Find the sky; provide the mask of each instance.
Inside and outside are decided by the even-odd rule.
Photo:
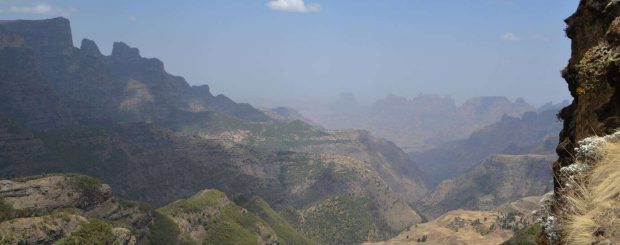
[[[190,84],[208,84],[215,94],[222,93],[236,100],[251,103],[261,101],[322,101],[332,99],[342,92],[352,92],[362,101],[371,101],[393,94],[411,98],[421,93],[449,95],[460,101],[473,96],[502,95],[512,99],[521,97],[536,105],[550,101],[559,102],[570,97],[560,71],[567,63],[570,56],[570,40],[565,37],[563,20],[576,10],[579,0],[314,0],[186,0],[180,1],[128,0],[0,0],[0,19],[40,19],[63,16],[71,20],[74,42],[78,47],[83,37],[94,40],[105,54],[110,53],[113,42],[122,41],[141,50],[142,56],[162,59],[168,72],[185,77]]]

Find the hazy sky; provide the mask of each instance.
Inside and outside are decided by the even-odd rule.
[[[170,73],[183,76],[192,84],[209,84],[215,93],[223,93],[236,100],[251,101],[260,98],[283,100],[331,98],[341,92],[351,92],[366,101],[382,97],[389,93],[412,97],[420,93],[435,93],[454,96],[458,100],[477,95],[505,95],[512,98],[521,97],[536,104],[570,98],[559,71],[566,65],[570,52],[570,43],[564,34],[564,21],[576,8],[578,0],[326,0],[185,0],[179,1],[73,0],[0,0],[0,19],[39,19],[62,15],[71,19],[76,46],[85,37],[96,41],[103,52],[109,54],[113,42],[119,40],[139,48],[143,56],[162,59]]]

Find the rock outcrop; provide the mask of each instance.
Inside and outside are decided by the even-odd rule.
[[[92,239],[98,238],[94,232],[101,232],[110,235],[106,238],[124,245],[136,244],[137,239],[143,239],[148,230],[147,225],[151,219],[151,212],[148,205],[123,200],[112,196],[110,187],[93,178],[81,175],[67,174],[61,175],[37,176],[12,180],[0,180],[0,235],[0,242],[4,244],[54,244],[58,242],[66,242],[79,241],[83,235]],[[123,227],[131,227],[135,232],[131,232]],[[96,225],[96,230],[90,229]]]
[[[576,150],[579,141],[591,136],[612,134],[620,128],[620,93],[617,87],[620,81],[620,64],[617,59],[620,55],[620,45],[618,38],[618,30],[620,26],[620,5],[618,1],[604,0],[581,0],[575,13],[566,20],[567,25],[566,33],[572,42],[572,53],[568,66],[564,69],[562,74],[566,81],[571,95],[574,99],[570,106],[563,109],[559,115],[564,122],[564,127],[560,135],[560,142],[557,148],[557,152],[560,158],[553,166],[555,181],[555,195],[549,201],[549,209],[550,215],[546,220],[545,235],[541,237],[544,242],[554,244],[565,244],[566,234],[554,233],[554,225],[557,221],[556,217],[570,211],[570,204],[566,202],[567,193],[563,191],[572,178],[562,174],[562,169],[571,165],[575,162]]]

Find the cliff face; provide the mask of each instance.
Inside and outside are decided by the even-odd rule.
[[[559,177],[555,179],[555,194],[549,210],[553,215],[560,215],[565,211],[568,204],[565,198],[567,193],[563,191],[571,178],[563,175],[561,169],[570,165],[575,161],[577,143],[587,137],[595,135],[607,135],[615,132],[620,126],[620,92],[617,87],[620,82],[620,64],[617,60],[620,56],[620,5],[618,1],[600,0],[582,0],[576,12],[566,20],[567,25],[566,34],[572,41],[572,55],[562,75],[566,79],[569,90],[574,99],[571,105],[561,111],[560,116],[564,122],[564,127],[560,135],[560,142],[557,148],[557,152],[560,158],[553,166],[554,175]],[[546,242],[557,243],[562,243],[564,238],[561,234],[552,235],[551,224],[547,229]],[[553,220],[547,220],[550,225]]]
[[[620,81],[620,75],[616,61],[619,52],[620,16],[620,6],[616,1],[596,0],[582,0],[575,14],[567,19],[566,35],[572,40],[572,55],[567,66],[563,71],[563,76],[567,82],[569,90],[574,99],[571,105],[563,109],[559,115],[564,122],[564,127],[560,135],[560,142],[556,151],[561,158],[554,164],[554,171],[558,171],[560,167],[567,166],[572,162],[572,158],[577,142],[592,135],[606,135],[615,132],[620,126],[620,94],[616,87]],[[562,180],[558,179],[555,187],[561,186]]]
[[[64,18],[56,18],[52,19],[39,21],[20,20],[14,21],[4,21],[0,22],[0,25],[8,30],[19,34],[23,40],[23,46],[29,47],[45,61],[50,61],[50,59],[56,59],[59,55],[70,52],[74,49],[71,30],[69,21]]]
[[[108,56],[102,55],[94,42],[87,39],[83,40],[80,49],[73,46],[69,20],[62,18],[45,20],[0,21],[2,46],[18,46],[18,50],[10,54],[11,59],[29,61],[29,65],[20,67],[21,71],[40,75],[61,96],[66,97],[66,105],[80,120],[109,119],[133,122],[138,121],[153,121],[176,126],[186,116],[183,112],[188,112],[195,117],[196,113],[211,110],[220,111],[246,120],[257,121],[264,121],[269,118],[258,110],[246,104],[238,104],[223,96],[213,96],[207,86],[192,87],[181,77],[170,75],[165,71],[163,63],[159,59],[143,58],[138,50],[120,42],[114,43],[112,54]],[[2,81],[3,84],[10,84],[10,81]]]

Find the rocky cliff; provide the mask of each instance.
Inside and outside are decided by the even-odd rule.
[[[572,42],[572,54],[568,65],[563,71],[562,75],[566,80],[570,93],[574,99],[571,105],[561,111],[560,116],[564,123],[564,127],[560,135],[560,142],[557,148],[557,152],[560,158],[553,166],[555,178],[555,194],[549,203],[551,216],[546,220],[546,233],[543,237],[546,243],[559,244],[567,243],[567,234],[560,232],[556,233],[554,228],[558,217],[571,212],[571,204],[567,201],[570,191],[564,191],[572,179],[571,175],[562,174],[562,169],[567,170],[575,162],[576,150],[580,141],[590,136],[597,135],[606,135],[616,132],[620,125],[620,94],[617,88],[620,78],[618,58],[620,54],[620,6],[617,1],[601,0],[582,0],[575,13],[566,20],[567,25],[566,33]],[[594,237],[598,234],[604,237],[609,235],[602,229],[596,234],[590,234],[585,236]]]

